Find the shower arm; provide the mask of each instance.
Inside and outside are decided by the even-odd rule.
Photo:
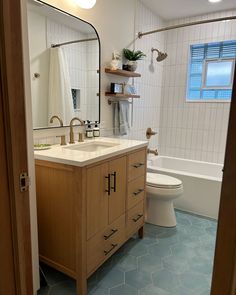
[[[159,55],[160,51],[157,49],[152,48],[151,51],[152,52],[156,51]]]

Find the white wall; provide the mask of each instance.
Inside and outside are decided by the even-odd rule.
[[[217,41],[236,39],[236,24],[234,20],[230,22],[221,22],[188,27],[176,30],[169,31],[166,35],[166,50],[168,57],[164,64],[164,77],[163,81],[160,130],[160,151],[162,155],[219,163],[223,163],[224,158],[230,103],[208,103],[186,102],[186,91],[187,79],[188,57],[190,45]],[[169,25],[219,17],[230,16],[236,12],[223,12],[196,17],[181,19],[169,23]]]
[[[130,133],[129,138],[135,139],[146,140],[146,131],[147,127],[152,127],[155,131],[159,131],[160,125],[160,114],[162,82],[163,70],[163,63],[156,63],[156,54],[152,54],[151,49],[152,47],[157,48],[160,50],[164,50],[165,44],[165,37],[164,32],[160,34],[155,34],[135,40],[135,50],[142,50],[147,55],[143,60],[138,62],[138,67],[137,71],[142,74],[141,78],[134,79],[134,84],[137,89],[137,93],[141,95],[141,99],[134,99],[133,112],[133,125]],[[140,2],[138,2],[137,7],[135,25],[135,33],[147,31],[151,30],[155,28],[164,26],[164,22],[161,18],[156,16],[151,10],[147,8]],[[151,137],[150,143],[150,147],[158,149],[159,141],[159,135]]]
[[[46,34],[47,26],[47,18],[35,12],[28,10],[28,25],[30,58],[30,72],[32,97],[33,125],[35,127],[44,126],[48,126],[48,91],[49,69],[49,51],[45,49],[47,49],[47,38]],[[40,78],[34,78],[34,73],[40,73]]]

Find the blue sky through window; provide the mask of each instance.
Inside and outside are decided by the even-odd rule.
[[[206,77],[205,86],[208,87],[230,87],[232,82],[232,76],[233,62],[231,59],[231,61],[207,62],[206,67]]]
[[[231,41],[217,42],[202,44],[198,44],[190,46],[190,60],[188,76],[187,101],[195,101],[201,100],[205,101],[218,100],[230,101],[232,94],[232,83],[233,73],[236,56],[236,41]]]

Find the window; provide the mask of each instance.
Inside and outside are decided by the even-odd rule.
[[[202,44],[192,45],[190,48],[190,61],[188,75],[187,101],[230,101],[232,94],[232,86],[236,55],[236,41],[226,41],[224,42],[219,42]]]

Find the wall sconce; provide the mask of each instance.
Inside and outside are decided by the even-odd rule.
[[[86,9],[90,9],[96,4],[96,0],[75,0],[76,3],[82,8]]]

